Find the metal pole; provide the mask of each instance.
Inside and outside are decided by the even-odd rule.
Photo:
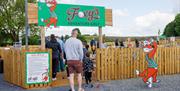
[[[28,49],[28,35],[29,31],[28,18],[28,2],[29,1],[25,0],[25,29],[26,33],[25,31],[26,35],[25,33],[26,37],[25,36],[26,40],[26,47],[25,47],[27,51]]]
[[[102,48],[102,42],[103,44],[102,40],[103,42],[102,33],[102,27],[99,27],[99,48]]]

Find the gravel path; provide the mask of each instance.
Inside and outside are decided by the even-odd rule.
[[[161,83],[155,84],[154,83],[154,87],[150,89],[146,87],[146,86],[142,81],[140,78],[129,79],[125,80],[121,80],[111,81],[104,83],[96,83],[94,84],[94,88],[86,88],[85,91],[180,91],[180,73],[179,75],[175,75],[161,76],[160,76],[157,78],[161,80]],[[1,73],[0,78],[0,91],[68,91],[69,87],[60,87],[44,89],[34,90],[27,90],[21,89],[21,88],[8,83],[4,81],[3,82],[3,77]]]

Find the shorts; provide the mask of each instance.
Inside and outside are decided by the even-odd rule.
[[[82,62],[79,60],[68,60],[67,62],[69,73],[69,74],[76,73],[74,72],[78,73],[82,73],[83,71]]]

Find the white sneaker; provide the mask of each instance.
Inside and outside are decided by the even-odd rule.
[[[147,80],[149,81],[145,83],[147,83],[149,88],[152,88],[152,85],[153,81],[152,83],[153,78],[151,77]]]
[[[140,74],[139,70],[136,70],[136,75],[139,75]]]
[[[57,78],[52,78],[53,81],[57,80]]]
[[[148,83],[148,88],[152,88],[152,83],[150,83],[149,85]]]

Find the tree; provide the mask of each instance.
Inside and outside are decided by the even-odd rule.
[[[30,33],[31,37],[30,35],[29,40],[28,42],[30,42],[27,44],[32,45],[39,45],[40,43],[40,35],[39,37],[40,33],[40,30],[37,24],[31,24],[30,27]],[[23,35],[22,38],[22,44],[25,45],[25,35]]]
[[[87,38],[83,35],[82,35],[80,30],[78,28],[78,34],[77,38],[81,40],[83,42],[87,42],[86,39]]]
[[[180,14],[178,14],[177,16],[176,14],[175,20],[169,23],[165,28],[165,30],[163,34],[164,35],[168,37],[175,36],[180,36]]]
[[[163,35],[166,35],[168,37],[175,36],[175,23],[174,22],[170,22],[166,27],[164,32]]]
[[[69,39],[71,37],[69,35],[65,35],[65,40]]]
[[[180,14],[178,14],[175,18],[174,23],[175,21],[175,36],[180,36]]]
[[[25,5],[24,7],[25,3],[24,0],[0,0],[0,37],[1,35],[0,40],[0,44],[6,43],[7,45],[7,42],[10,42],[11,45],[13,42],[17,42],[19,38],[19,33],[22,32],[20,33],[24,34],[25,20]],[[32,3],[38,2],[35,0],[27,0]],[[34,26],[37,26],[35,25],[30,25],[31,29],[34,30]],[[37,34],[34,32],[33,30],[33,34]]]
[[[1,0],[0,3],[0,20],[1,18],[0,23],[0,33],[4,35],[5,36],[7,36],[3,38],[6,40],[8,40],[8,38],[13,41],[18,41],[18,33],[22,30],[24,29],[24,21],[25,23],[24,14],[24,0]]]

